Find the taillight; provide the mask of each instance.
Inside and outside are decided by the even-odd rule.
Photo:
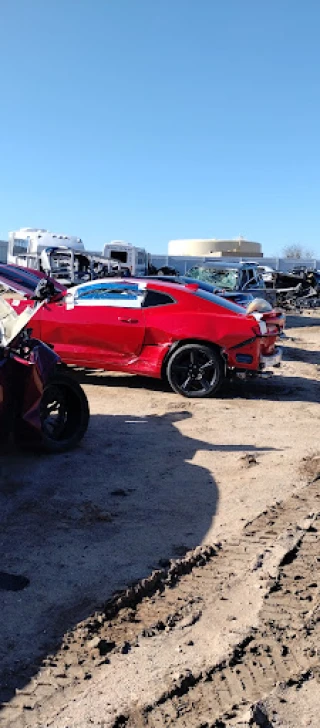
[[[260,327],[257,323],[257,325],[254,325],[252,328],[253,331],[256,336],[261,336],[261,332]]]
[[[277,336],[279,332],[279,328],[277,326],[273,325],[267,324],[267,334],[271,336]]]

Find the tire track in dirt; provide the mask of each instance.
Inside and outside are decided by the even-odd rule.
[[[248,571],[268,575],[268,583],[260,616],[260,627],[250,632],[238,645],[230,657],[195,674],[189,672],[164,690],[155,703],[117,718],[113,725],[141,726],[227,726],[243,706],[261,698],[280,680],[285,680],[314,668],[319,658],[313,652],[316,637],[319,633],[319,561],[317,544],[318,520],[312,526],[309,518],[304,528],[295,526],[319,511],[320,485],[318,481],[298,491],[286,501],[276,503],[246,525],[239,536],[221,544],[195,549],[184,558],[152,574],[109,601],[103,611],[98,612],[67,634],[57,652],[45,659],[36,676],[8,702],[3,702],[0,717],[0,725],[20,728],[46,725],[46,715],[53,715],[72,699],[77,691],[84,690],[93,672],[104,675],[116,652],[129,653],[142,641],[162,632],[167,633],[190,626],[200,620],[208,598],[221,600]],[[268,560],[274,546],[284,533],[292,537],[277,568],[277,576],[268,574]],[[3,694],[12,694],[17,675],[2,677]]]
[[[120,717],[114,722],[114,727],[119,726],[171,726],[194,728],[228,728],[245,708],[265,696],[281,681],[289,683],[307,680],[313,672],[320,674],[319,654],[318,647],[320,643],[319,556],[318,541],[320,521],[319,515],[298,546],[288,554],[280,567],[278,577],[265,597],[260,615],[261,625],[239,644],[229,660],[224,660],[196,676],[191,673],[162,695],[155,705],[147,706],[137,714]]]

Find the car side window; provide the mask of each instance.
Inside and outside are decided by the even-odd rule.
[[[249,278],[248,277],[248,271],[245,269],[243,269],[240,274],[240,285],[241,287],[245,286],[248,282]]]
[[[75,294],[75,303],[78,305],[100,305],[116,307],[137,308],[141,307],[144,294],[144,290],[139,289],[138,284],[111,283],[89,283],[78,288]]]
[[[144,309],[146,307],[161,306],[175,303],[174,299],[169,295],[165,293],[149,289],[147,291],[142,305],[143,305]]]

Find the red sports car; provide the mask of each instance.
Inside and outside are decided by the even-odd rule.
[[[65,363],[79,366],[126,372],[159,378],[166,377],[173,390],[187,397],[204,397],[216,393],[229,369],[239,373],[260,373],[267,367],[280,365],[281,353],[275,344],[283,325],[283,316],[275,311],[247,313],[244,308],[200,288],[197,284],[181,285],[153,279],[107,279],[86,282],[74,288],[57,293],[55,302],[47,304],[32,319],[33,335],[52,345]],[[25,305],[25,301],[12,301],[19,312]]]

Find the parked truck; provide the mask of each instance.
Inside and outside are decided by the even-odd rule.
[[[238,293],[240,292],[251,293],[254,297],[265,298],[273,307],[276,302],[276,291],[272,289],[267,289],[265,283],[256,263],[250,262],[207,261],[201,265],[194,266],[187,272],[186,276],[209,283],[214,286],[217,292]]]

